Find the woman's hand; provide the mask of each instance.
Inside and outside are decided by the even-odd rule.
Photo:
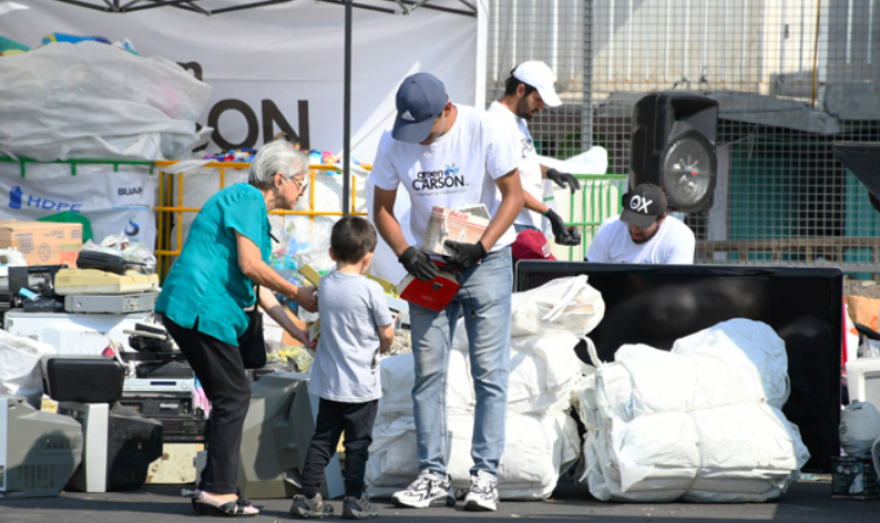
[[[304,347],[315,351],[317,344],[317,340],[309,340],[309,331],[306,329],[296,329],[296,331],[290,333],[293,337],[302,343]]]
[[[310,312],[318,312],[318,306],[317,287],[309,287],[301,286],[297,288],[296,295],[291,297],[299,306]]]

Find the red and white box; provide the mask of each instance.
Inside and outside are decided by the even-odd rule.
[[[422,250],[438,255],[450,256],[454,254],[445,248],[444,242],[448,240],[472,244],[478,242],[483,235],[490,222],[488,213],[484,205],[458,210],[453,210],[438,206],[433,206],[422,245]]]
[[[453,274],[442,271],[432,280],[426,282],[408,274],[397,287],[400,293],[400,298],[438,312],[446,308],[458,292],[460,285]]]

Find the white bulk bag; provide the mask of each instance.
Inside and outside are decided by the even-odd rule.
[[[54,43],[23,54],[4,57],[0,73],[0,153],[27,157],[42,161],[73,158],[162,159],[180,159],[210,133],[210,127],[197,132],[195,122],[206,106],[211,92],[211,86],[195,78],[175,63],[162,57],[144,58],[112,46],[97,42],[83,42],[76,44]]]
[[[709,365],[714,362],[721,366],[713,371],[706,369],[699,376],[711,376],[713,381],[705,381],[702,392],[696,396],[696,407],[700,408],[702,399],[712,399],[711,390],[721,391],[727,398],[704,402],[705,406],[737,402],[734,395],[739,395],[738,401],[747,401],[759,396],[765,397],[768,404],[779,409],[786,403],[790,392],[787,359],[784,342],[768,324],[747,319],[738,318],[722,322],[710,328],[675,341],[671,353],[682,355],[702,355],[701,364]]]
[[[870,456],[873,443],[880,437],[880,412],[871,402],[854,401],[841,411],[841,419],[839,427],[841,446],[848,455],[865,458]]]
[[[605,305],[600,292],[587,284],[587,275],[555,279],[539,287],[523,292],[514,293],[512,297],[512,310],[511,333],[512,337],[523,336],[540,335],[547,329],[563,330],[577,336],[585,335],[594,329],[604,317]]]
[[[797,430],[774,404],[788,396],[787,365],[783,343],[767,325],[747,320],[725,322],[676,342],[672,353],[640,345],[624,345],[615,353],[615,363],[600,365],[594,374],[583,380],[576,402],[589,433],[584,447],[585,463],[581,477],[597,500],[659,501],[756,502],[778,497],[796,477],[810,456]]]
[[[42,393],[42,373],[40,364],[42,356],[56,354],[57,350],[51,345],[28,338],[15,336],[0,329],[0,394],[6,394],[14,396],[28,396]]]

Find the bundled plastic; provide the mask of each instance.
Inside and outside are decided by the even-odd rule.
[[[579,339],[599,322],[604,311],[604,304],[599,293],[587,284],[585,276],[555,280],[537,289],[514,295],[512,313],[511,368],[509,377],[505,448],[499,468],[499,495],[504,499],[545,499],[552,493],[560,475],[579,458],[580,442],[575,422],[570,415],[572,395],[581,379],[581,364],[573,350]],[[367,474],[370,496],[387,497],[408,485],[418,474],[415,428],[411,393],[414,381],[413,354],[405,354],[384,359],[381,363],[381,380],[383,392],[375,425]],[[449,358],[447,404],[450,448],[449,471],[455,488],[467,488],[472,460],[470,455],[475,403],[473,383],[471,379],[466,332],[463,321],[458,324]]]
[[[841,419],[839,427],[841,448],[850,456],[862,458],[870,457],[874,443],[880,436],[880,412],[871,402],[854,401],[841,411]]]
[[[19,55],[4,57],[0,75],[0,153],[46,161],[71,158],[158,159],[175,159],[186,155],[212,131],[209,127],[197,133],[195,122],[206,106],[211,92],[210,85],[196,79],[172,61],[159,57],[143,58],[100,42],[82,42],[77,44],[56,43]]]
[[[0,393],[13,396],[39,397],[42,393],[42,377],[40,361],[43,355],[51,355],[57,352],[51,345],[24,337],[15,336],[0,329]]]
[[[83,244],[82,251],[92,251],[121,256],[128,264],[130,268],[136,269],[145,274],[151,274],[155,273],[157,261],[153,252],[142,242],[131,241],[124,233],[117,235],[111,235],[104,238],[98,246],[90,240]]]
[[[783,342],[767,324],[736,318],[677,341],[670,353],[643,345],[623,345],[615,354],[615,363],[599,365],[594,375],[585,379],[585,388],[578,392],[580,415],[589,432],[584,446],[585,466],[580,480],[587,482],[593,496],[600,500],[660,502],[680,499],[702,502],[759,502],[777,498],[799,475],[799,470],[810,457],[796,426],[790,423],[780,410],[788,398],[787,359]]]

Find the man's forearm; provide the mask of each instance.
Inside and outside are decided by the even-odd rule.
[[[495,243],[513,223],[523,207],[524,197],[524,192],[520,183],[518,170],[511,173],[496,181],[502,195],[502,201],[491,222],[480,240],[487,252],[493,247]]]
[[[399,223],[393,215],[385,209],[380,207],[376,209],[375,222],[378,232],[398,258],[409,246],[403,234]]]
[[[545,205],[536,198],[526,191],[524,191],[524,206],[525,208],[543,215],[550,208]]]

